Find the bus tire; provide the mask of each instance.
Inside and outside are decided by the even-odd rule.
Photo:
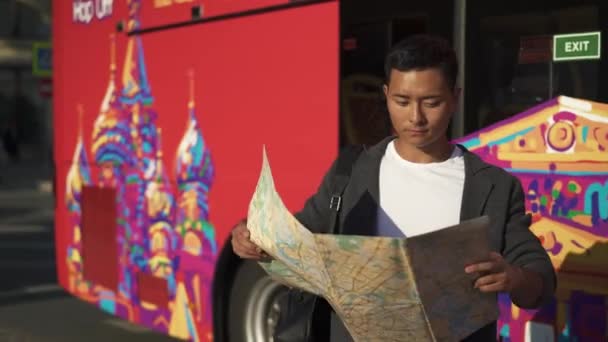
[[[278,301],[282,295],[286,293],[287,288],[271,279],[265,271],[254,261],[247,260],[242,262],[236,271],[233,284],[230,292],[228,318],[228,333],[230,342],[273,342],[272,336],[280,313]]]

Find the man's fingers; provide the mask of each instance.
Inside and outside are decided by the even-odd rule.
[[[491,274],[478,278],[480,279],[477,279],[474,285],[475,288],[481,288],[481,287],[497,283],[505,282],[505,278],[504,274]]]
[[[234,239],[234,240],[239,248],[241,250],[250,253],[259,253],[259,248],[253,243],[250,240],[241,238]]]
[[[239,236],[233,236],[232,241],[232,245],[234,250],[238,253],[243,253],[248,249],[244,247],[242,242],[240,238],[237,237]]]
[[[504,287],[502,283],[491,283],[493,284],[486,285],[479,287],[479,291],[486,293],[500,292],[504,291],[503,287]]]
[[[257,254],[245,253],[238,256],[244,259],[248,259],[255,260],[257,261],[263,259]]]
[[[484,272],[488,272],[494,270],[496,263],[493,261],[486,261],[488,262],[483,262],[467,266],[465,269],[466,274],[467,273]]]
[[[260,248],[252,242],[250,240],[250,233],[246,225],[246,219],[237,224],[234,228],[232,232],[232,243],[233,251],[239,256],[243,258],[260,260],[266,256]]]
[[[247,248],[245,248],[237,242],[236,244],[233,244],[234,249],[233,247],[235,253],[239,256],[243,258],[252,259],[260,259],[262,256],[256,250],[252,250]]]
[[[238,235],[249,238],[249,230],[248,230],[246,225],[244,224],[238,224],[233,230],[232,234],[234,235]]]
[[[259,247],[249,240],[249,238],[240,238],[239,241],[243,247],[247,249],[253,251],[257,251],[258,253],[262,250]]]
[[[235,253],[241,257],[246,258],[255,259],[259,259],[264,257],[262,250],[254,244],[248,240],[242,238],[238,238],[234,237],[232,241],[233,249]]]
[[[246,226],[243,224],[241,224],[234,229],[233,234],[233,240],[235,240],[239,242],[244,248],[251,249],[257,249],[257,246],[250,241],[250,233]]]
[[[239,256],[243,257],[241,258],[257,260],[263,259],[262,258],[261,254],[255,253],[246,252]]]
[[[501,254],[495,252],[491,252],[487,261],[474,264],[465,267],[465,272],[469,274],[477,273],[481,275],[479,277],[475,282],[473,286],[483,292],[500,292],[509,290],[509,281],[507,271],[508,264],[505,261]]]

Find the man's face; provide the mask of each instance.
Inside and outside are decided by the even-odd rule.
[[[393,127],[400,140],[406,143],[420,148],[428,147],[440,139],[446,136],[447,129],[458,102],[459,91],[451,88],[440,69],[436,68],[428,68],[430,69],[414,70],[404,72],[393,69],[390,76],[389,84],[384,86],[384,92],[386,96],[387,105]]]

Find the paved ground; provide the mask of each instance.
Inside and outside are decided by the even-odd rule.
[[[126,341],[133,342],[178,341],[137,326],[133,325],[104,313],[96,308],[69,295],[57,286],[55,262],[53,222],[53,199],[49,187],[49,171],[31,162],[24,162],[17,165],[7,163],[5,159],[0,165],[0,342],[63,342]]]
[[[111,341],[156,342],[177,341],[170,338],[105,314],[93,306],[78,300],[57,289],[47,288],[49,289],[33,289],[37,292],[26,295],[14,296],[10,299],[0,300],[0,342],[20,342],[107,342]]]

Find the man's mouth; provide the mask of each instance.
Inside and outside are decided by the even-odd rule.
[[[410,132],[408,133],[415,134],[424,134],[428,132],[428,129],[410,129],[406,131]]]

